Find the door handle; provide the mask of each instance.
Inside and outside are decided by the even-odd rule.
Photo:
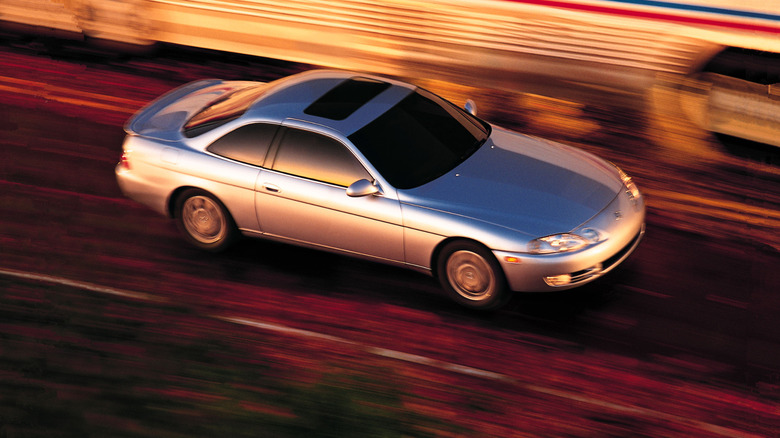
[[[267,183],[263,183],[262,188],[267,191],[270,192],[275,193],[279,193],[280,191],[279,187],[273,184]]]

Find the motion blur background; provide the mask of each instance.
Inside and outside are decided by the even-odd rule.
[[[780,184],[780,2],[763,0],[698,0],[336,1],[190,0],[3,0],[0,10],[0,436],[780,436]],[[383,74],[414,82],[458,103],[476,100],[481,118],[513,129],[580,147],[613,161],[633,176],[648,199],[648,234],[637,252],[619,269],[592,285],[556,295],[518,295],[504,311],[474,314],[451,305],[430,278],[396,269],[267,242],[246,241],[228,254],[206,255],[186,246],[170,222],[120,196],[112,172],[121,150],[123,121],[154,97],[188,81],[208,77],[266,81],[320,66]]]

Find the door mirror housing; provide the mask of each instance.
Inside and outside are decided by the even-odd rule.
[[[346,194],[351,197],[361,197],[380,193],[379,188],[373,183],[366,179],[361,179],[351,184],[346,190]]]

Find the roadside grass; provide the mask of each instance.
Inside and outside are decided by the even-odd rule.
[[[405,402],[414,395],[404,386],[402,376],[381,364],[324,346],[296,345],[296,340],[265,337],[260,333],[243,331],[227,323],[199,316],[184,305],[151,303],[91,293],[66,287],[0,278],[0,437],[204,437],[416,437],[461,435],[464,430],[452,424],[412,411]]]

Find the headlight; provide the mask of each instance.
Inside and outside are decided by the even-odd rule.
[[[553,235],[539,238],[531,241],[528,245],[528,252],[532,254],[547,254],[574,251],[586,246],[589,242],[584,238],[574,234],[566,233]]]
[[[619,173],[621,179],[626,189],[628,195],[633,199],[640,197],[640,193],[637,185],[633,182],[632,178],[623,171],[619,167],[615,166]]]

